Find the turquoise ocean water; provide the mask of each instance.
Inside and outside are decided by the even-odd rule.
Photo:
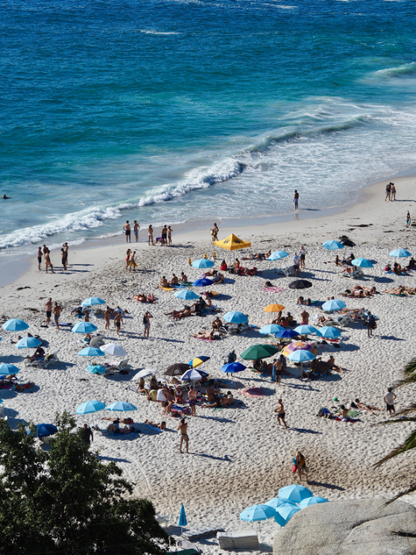
[[[142,224],[173,224],[190,220],[266,216],[291,212],[294,188],[301,192],[301,205],[316,208],[342,205],[367,182],[416,165],[416,13],[414,1],[354,0],[133,0],[103,1],[77,0],[21,1],[5,0],[0,6],[0,191],[13,197],[0,203],[0,257],[18,251],[33,252],[38,244],[55,245],[67,240],[77,243],[120,232],[125,219],[136,219]]]

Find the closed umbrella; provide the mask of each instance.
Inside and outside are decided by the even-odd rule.
[[[269,261],[274,261],[282,259],[290,255],[285,251],[275,251],[266,259]]]
[[[179,289],[181,290],[175,292],[174,295],[177,298],[184,300],[195,300],[199,299],[199,296],[194,292],[188,289]]]
[[[193,359],[189,362],[189,366],[195,368],[201,365],[210,359],[210,357],[206,356],[200,356]]]
[[[327,249],[328,250],[336,250],[345,248],[345,247],[341,242],[333,240],[323,243],[323,247]]]
[[[83,322],[85,321],[77,323],[75,326],[72,327],[71,331],[74,333],[91,333],[97,330],[99,328],[90,322]]]
[[[227,312],[224,316],[224,321],[229,323],[240,324],[247,323],[248,321],[248,317],[244,314],[240,312],[236,311],[230,311],[232,312]]]
[[[181,363],[177,363],[168,367],[164,374],[170,376],[176,376],[184,374],[188,369],[189,371],[189,364]]]
[[[246,350],[240,355],[242,359],[249,360],[256,360],[272,356],[278,352],[278,348],[272,345],[266,344],[255,345],[250,347]]]
[[[78,356],[93,356],[91,357],[98,356],[105,356],[105,354],[101,349],[92,347],[85,347],[85,348],[81,350],[78,354]]]
[[[25,337],[18,341],[15,347],[20,349],[23,348],[36,348],[42,345],[42,341],[34,337]]]
[[[2,363],[0,365],[0,376],[4,376],[16,374],[19,372],[19,368],[12,364]]]
[[[277,333],[281,331],[284,331],[285,328],[276,324],[268,324],[260,329],[259,332],[260,333],[264,335],[273,334]]]
[[[266,504],[261,504],[259,505],[255,505],[248,508],[243,511],[240,515],[240,520],[252,522],[266,520],[275,516],[276,510],[272,507]]]
[[[353,260],[352,260],[351,264],[357,267],[369,268],[373,268],[374,267],[371,261],[363,258],[358,258]]]
[[[192,263],[192,267],[197,268],[210,268],[214,266],[214,262],[208,259],[200,259],[193,262]]]
[[[303,289],[312,287],[312,283],[306,280],[295,280],[289,284],[289,288],[294,289]]]
[[[276,509],[275,520],[280,526],[284,527],[290,520],[295,514],[301,510],[299,507],[294,507],[290,504],[285,504],[280,506]]]
[[[119,345],[110,343],[102,346],[101,349],[105,354],[118,357],[122,357],[127,356],[127,352],[124,348]]]
[[[307,508],[309,506],[317,504],[326,503],[328,502],[328,500],[324,498],[320,497],[310,497],[301,501],[298,506],[301,509]]]
[[[107,303],[102,299],[97,297],[92,297],[84,300],[81,304],[83,307],[89,306],[102,305]]]
[[[76,414],[85,414],[94,413],[104,409],[105,408],[105,404],[97,400],[92,400],[82,403],[76,410]]]
[[[202,287],[203,287],[214,284],[213,283],[213,281],[207,278],[203,278],[196,280],[193,284],[193,286]]]
[[[1,326],[7,331],[15,332],[19,331],[23,331],[29,328],[29,325],[22,320],[18,319],[9,319]]]
[[[409,257],[412,256],[410,252],[404,249],[399,249],[401,248],[394,250],[389,253],[389,256],[397,258],[405,257]]]
[[[326,311],[337,311],[346,307],[346,303],[343,301],[338,299],[334,299],[328,301],[323,304],[322,309]]]
[[[182,527],[187,526],[187,519],[183,503],[181,506],[179,519],[178,524],[178,526]]]
[[[338,329],[334,327],[329,326],[325,326],[325,327],[320,328],[319,332],[321,337],[323,337],[329,339],[333,339],[337,338],[341,336],[341,331]]]
[[[286,308],[282,305],[278,304],[272,304],[267,306],[262,310],[265,312],[275,313],[283,311]]]
[[[279,499],[285,499],[293,502],[298,503],[305,499],[313,496],[312,491],[305,487],[300,485],[291,485],[280,489],[278,495]]]
[[[238,362],[231,362],[233,363],[228,363],[221,367],[221,371],[228,374],[229,373],[237,373],[242,371],[246,369],[246,366]]]
[[[119,412],[136,410],[138,409],[132,404],[128,402],[118,401],[119,402],[115,402],[110,405],[106,407],[105,406],[106,410],[117,411]]]

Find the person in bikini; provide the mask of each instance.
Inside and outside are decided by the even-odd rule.
[[[53,269],[53,266],[50,257],[50,253],[48,248],[47,250],[44,254],[45,270],[47,274],[48,272],[48,268],[52,269],[51,270],[51,273],[55,273]]]
[[[159,424],[146,419],[144,422],[144,423],[149,425],[155,428],[157,428],[161,430],[166,430],[166,423],[167,422],[163,421]]]
[[[172,244],[172,230],[171,226],[168,226],[167,231],[167,235],[168,245],[171,246]]]
[[[372,405],[366,404],[362,402],[357,398],[356,400],[355,398],[355,403],[358,409],[365,410],[369,412],[374,415],[375,415],[374,411],[377,411],[382,412],[386,409],[381,409],[376,407]]]
[[[147,338],[145,337],[149,338],[150,328],[150,319],[153,318],[153,317],[150,312],[146,312],[143,317],[144,333],[144,337]]]
[[[153,234],[153,227],[154,226],[150,225],[148,227],[148,245],[154,245]]]
[[[186,453],[188,453],[189,443],[189,439],[188,435],[187,430],[188,425],[185,419],[186,418],[182,418],[177,429],[180,434],[181,438],[180,441],[179,452],[182,453],[182,448],[183,442],[185,442],[186,448]]]

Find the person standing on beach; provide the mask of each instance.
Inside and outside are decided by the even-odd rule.
[[[64,271],[68,270],[67,269],[67,253],[66,253],[64,248],[61,248],[61,259],[63,270]]]
[[[295,254],[293,258],[294,270],[294,276],[297,277],[300,275],[300,269],[299,271],[300,263],[300,258],[296,251]]]
[[[124,234],[125,232],[126,243],[130,243],[131,241],[131,227],[128,220],[127,220],[125,225],[123,226]]]
[[[189,405],[191,409],[191,416],[196,416],[196,410],[197,398],[198,394],[194,387],[195,386],[191,386],[189,391],[188,393]]]
[[[411,223],[411,218],[409,210],[407,213],[406,220],[406,227],[409,227]]]
[[[84,443],[88,446],[90,446],[90,437],[92,442],[93,440],[93,433],[90,427],[85,423],[83,428],[80,429],[80,436]]]
[[[51,270],[51,273],[55,273],[53,269],[53,266],[50,257],[50,253],[49,249],[46,248],[47,250],[44,254],[45,270],[47,274],[49,266]]]
[[[134,220],[133,233],[134,231],[135,238],[135,242],[139,242],[139,235],[140,225],[136,222],[138,221]]]
[[[161,242],[162,246],[166,246],[167,244],[167,227],[168,226],[164,225],[161,232]]]
[[[170,247],[172,244],[172,230],[171,226],[168,226],[167,232],[168,244]]]
[[[292,472],[294,473],[298,472],[299,480],[301,482],[302,482],[302,478],[304,473],[306,476],[306,481],[308,484],[308,479],[306,467],[306,460],[302,453],[298,451],[297,450],[296,457],[293,461],[293,465]]]
[[[218,240],[218,237],[219,229],[216,223],[214,223],[213,228],[209,231],[211,231],[211,239],[212,243],[213,243]]]
[[[302,245],[300,252],[300,267],[301,269],[305,269],[305,261],[307,252],[304,245],[303,247]]]
[[[394,403],[397,397],[393,392],[393,388],[390,387],[384,397],[384,401],[386,404],[386,409],[389,413],[389,415],[395,414],[395,410]]]
[[[283,367],[283,364],[279,357],[279,359],[275,360],[274,359],[272,370],[272,376],[274,372],[274,379],[275,383],[279,384],[281,383],[281,379]]]
[[[111,312],[108,306],[107,307],[104,313],[105,329],[106,330],[110,330],[110,322]]]
[[[283,423],[285,427],[285,429],[287,429],[287,425],[285,421],[285,411],[282,399],[279,399],[277,408],[273,411],[277,413],[277,418],[279,426],[283,425],[281,424]]]
[[[121,312],[116,312],[114,319],[114,326],[115,324],[117,336],[119,335],[121,326],[122,319],[122,315]]]
[[[55,325],[58,330],[60,330],[59,325],[59,318],[62,311],[62,309],[58,304],[56,301],[53,310]]]
[[[149,225],[148,228],[148,245],[154,245],[153,234],[153,229],[152,225]]]
[[[49,325],[51,316],[52,314],[52,298],[49,298],[47,302],[45,303],[46,317],[46,325]]]
[[[395,201],[396,199],[396,189],[394,183],[391,183],[390,192],[390,199],[391,201]]]
[[[294,200],[293,198],[295,210],[298,210],[299,196],[299,194],[296,189],[294,192]]]
[[[186,453],[188,453],[189,443],[189,438],[187,432],[187,427],[188,425],[185,419],[186,418],[182,418],[179,425],[177,429],[181,437],[180,441],[179,452],[182,453],[182,446],[184,441],[185,441],[186,449]]]
[[[43,257],[42,249],[43,248],[39,247],[37,252],[38,270],[39,271],[41,271],[42,255]]]
[[[386,186],[386,192],[385,201],[390,200],[390,197],[391,185],[389,182]]]
[[[147,338],[145,337],[149,338],[150,328],[150,319],[153,318],[153,317],[150,312],[147,311],[144,315],[143,317],[144,333],[144,337]]]
[[[63,245],[63,247],[66,257],[66,266],[68,265],[69,251],[69,247],[67,242],[66,241]]]

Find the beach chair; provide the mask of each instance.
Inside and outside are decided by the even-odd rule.
[[[58,359],[57,353],[59,352],[59,348],[58,350],[49,355],[46,356],[44,361],[43,368],[47,368],[51,366],[53,364],[59,362],[59,357]]]
[[[201,527],[201,528],[185,532],[181,535],[185,538],[190,541],[195,541],[204,538],[208,537],[217,533],[217,532],[221,532],[224,530],[220,527]]]
[[[351,325],[353,322],[353,320],[349,314],[346,314],[338,319],[337,324],[337,325],[342,326]]]
[[[167,515],[163,516],[156,513],[156,520],[160,526],[164,527],[168,526],[171,519],[171,515]]]
[[[293,266],[286,267],[282,269],[286,277],[290,277],[295,275],[294,266],[292,265]]]
[[[217,538],[220,549],[231,550],[241,549],[248,550],[255,550],[259,548],[259,543],[257,533],[254,531],[243,531],[245,532],[229,533],[221,532],[217,533]]]

